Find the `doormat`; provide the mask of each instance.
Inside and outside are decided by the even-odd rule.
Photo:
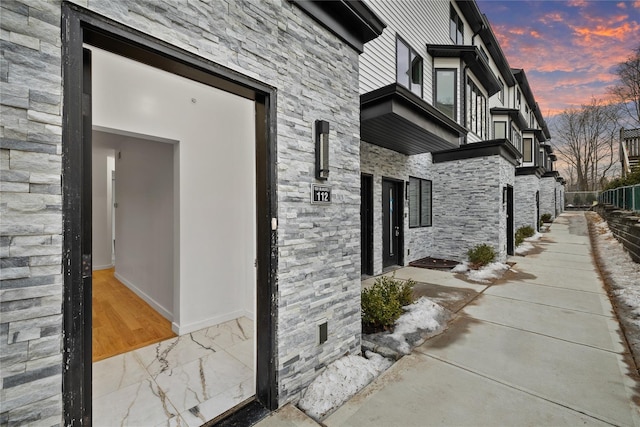
[[[450,270],[460,263],[459,262],[450,260],[428,257],[420,259],[410,262],[409,265],[414,267],[431,269],[446,270]]]

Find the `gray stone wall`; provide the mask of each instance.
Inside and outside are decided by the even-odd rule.
[[[411,177],[433,180],[432,158],[430,153],[410,156],[405,155],[362,141],[360,151],[360,165],[362,173],[373,175],[374,237],[374,274],[380,274],[382,270],[382,177],[406,181]],[[405,265],[412,261],[431,255],[431,250],[433,242],[433,227],[427,227],[409,228],[408,213],[408,201],[405,193],[404,208],[404,261]],[[434,181],[432,185],[437,185]]]
[[[557,195],[555,202],[556,202],[556,211],[558,215],[564,212],[565,187],[561,182],[556,181],[555,187],[555,191]]]
[[[286,0],[196,2],[181,0],[128,1],[124,0],[78,0],[89,9],[278,88],[277,141],[279,224],[278,351],[276,355],[280,405],[296,398],[320,368],[343,354],[360,352],[360,204],[358,54]],[[33,421],[46,426],[61,422],[61,254],[62,250],[61,173],[61,62],[60,3],[55,1],[18,0],[2,2],[1,36],[3,57],[0,76],[2,85],[2,203],[2,295],[1,343],[2,361],[2,424]],[[333,204],[328,206],[310,205],[310,185],[314,180],[314,148],[311,124],[318,118],[331,123],[331,175],[327,184],[333,187]],[[328,319],[329,342],[316,346],[316,320]]]
[[[556,216],[556,203],[562,204],[564,197],[559,194],[556,187],[557,182],[555,177],[544,177],[540,179],[540,214],[542,215],[547,213],[551,214],[553,220]]]
[[[522,175],[515,176],[514,197],[515,230],[524,226],[529,226],[537,230],[538,217],[536,206],[536,194],[540,189],[540,179],[535,175]]]
[[[61,267],[62,245],[61,180],[61,107],[60,12],[57,3],[39,2],[31,7],[20,2],[3,2],[0,21],[2,50],[0,74],[0,100],[2,111],[0,115],[0,147],[1,151],[0,202],[0,265],[2,269],[0,279],[0,360],[2,381],[0,393],[0,425],[18,425],[22,424],[57,425],[62,421],[61,391],[62,371],[61,339],[62,329],[62,284]]]
[[[433,164],[433,173],[435,177],[433,197],[433,215],[434,233],[432,256],[457,260],[465,260],[468,249],[483,243],[493,245],[500,261],[506,260],[506,211],[502,201],[502,188],[507,185],[513,185],[515,168],[507,161],[498,155],[494,156],[437,163]]]

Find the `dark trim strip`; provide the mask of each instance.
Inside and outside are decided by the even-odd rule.
[[[544,168],[543,168],[539,166],[531,166],[529,167],[520,167],[516,168],[516,176],[520,176],[535,175],[538,177],[536,178],[541,178],[544,172]]]
[[[351,1],[342,0],[324,1],[302,0],[289,0],[308,15],[345,42],[359,53],[363,52],[365,43],[374,39],[381,35],[386,25],[365,3],[359,0]]]
[[[439,163],[474,158],[489,156],[499,155],[507,160],[515,166],[519,165],[520,154],[514,146],[506,139],[498,139],[463,145],[458,148],[436,152],[432,153],[433,159],[433,163]]]

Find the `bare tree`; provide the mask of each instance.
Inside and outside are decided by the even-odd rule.
[[[617,84],[607,89],[622,105],[633,121],[632,126],[636,126],[640,127],[640,44],[633,52],[633,54],[624,62],[618,64],[615,71],[619,79]]]
[[[559,155],[566,162],[573,174],[575,170],[575,182],[579,191],[585,191],[598,190],[616,161],[616,153],[618,129],[618,123],[620,107],[615,104],[608,104],[593,98],[590,104],[583,105],[578,109],[569,109],[560,114],[555,122],[554,141],[555,150]]]

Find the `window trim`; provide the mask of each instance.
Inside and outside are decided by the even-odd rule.
[[[400,85],[408,89],[410,92],[423,98],[424,94],[424,58],[418,54],[416,50],[412,48],[410,44],[404,39],[400,36],[396,34],[395,52],[396,58],[395,68],[396,70],[396,82]],[[407,87],[404,83],[400,82],[399,75],[399,50],[398,48],[400,42],[406,47],[409,52],[409,62],[408,60],[410,74],[409,77],[409,86]],[[415,92],[414,92],[413,88],[418,86],[418,84],[412,82],[413,66],[411,58],[412,53],[415,57],[420,59],[421,69],[421,81],[419,85],[420,89],[420,93],[419,95]]]
[[[443,113],[443,114],[458,123],[458,68],[433,68],[433,106]],[[438,85],[438,71],[453,71],[453,81],[454,85],[453,90],[453,117],[448,116],[443,110],[438,107],[438,93],[437,89]]]
[[[465,94],[467,95],[465,111],[465,127],[471,132],[483,139],[487,139],[487,120],[488,116],[487,112],[488,102],[488,97],[482,90],[480,86],[471,76],[467,75],[467,80],[465,86]]]
[[[433,181],[431,180],[409,176],[408,185],[409,183],[409,189],[407,192],[407,198],[409,202],[409,207],[408,211],[409,215],[409,219],[408,223],[410,229],[424,228],[433,226]],[[428,224],[424,224],[422,221],[423,217],[423,209],[425,206],[422,197],[422,189],[423,183],[428,183],[429,187],[429,202],[428,211],[429,215]],[[412,225],[411,192],[413,188],[417,188],[418,205],[417,214],[417,225]],[[416,180],[419,185],[416,187],[413,185]]]
[[[449,32],[450,40],[456,45],[464,45],[464,23],[460,17],[456,9],[450,3],[450,13]],[[456,36],[454,39],[452,32],[452,24],[455,25]],[[458,40],[458,35],[460,36],[460,40]]]

